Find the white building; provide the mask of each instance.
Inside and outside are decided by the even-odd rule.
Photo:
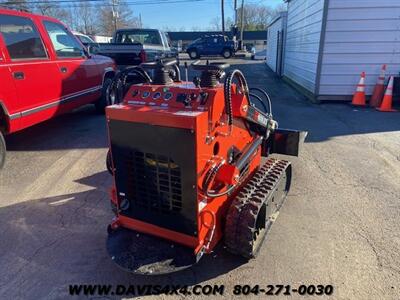
[[[285,0],[288,4],[288,9],[285,46],[284,51],[283,74],[285,79],[292,83],[311,98],[317,101],[342,100],[350,100],[360,77],[362,70],[366,72],[367,95],[371,94],[380,72],[381,66],[386,63],[388,67],[387,75],[398,75],[400,71],[400,0]]]
[[[283,69],[284,46],[286,36],[285,32],[286,28],[287,12],[282,12],[270,23],[268,27],[267,50],[267,55],[266,62],[269,67],[275,72],[279,75],[282,75]]]

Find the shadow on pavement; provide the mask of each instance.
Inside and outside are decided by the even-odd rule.
[[[8,151],[30,151],[53,150],[74,149],[97,148],[102,148],[107,147],[106,125],[105,116],[97,113],[92,105],[87,105],[72,112],[64,114],[50,120],[28,128],[19,132],[6,136],[7,148]]]
[[[245,261],[235,256],[228,254],[221,246],[213,253],[202,258],[200,262],[192,268],[168,275],[160,276],[139,276],[124,272],[117,267],[108,256],[106,249],[107,226],[113,217],[109,203],[108,188],[111,184],[111,177],[108,172],[105,171],[74,181],[92,189],[86,191],[61,195],[28,201],[0,208],[0,226],[2,233],[0,247],[0,264],[3,270],[8,270],[2,273],[0,285],[0,298],[9,300],[25,282],[29,282],[29,289],[22,289],[20,293],[29,292],[29,298],[57,298],[61,295],[67,295],[69,284],[96,284],[129,285],[133,284],[188,285],[198,284],[226,273],[242,265]]]

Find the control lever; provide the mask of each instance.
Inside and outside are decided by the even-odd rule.
[[[161,85],[166,85],[176,82],[180,81],[180,74],[179,67],[176,65],[178,60],[174,59],[167,60],[159,59],[157,61],[141,63],[140,67],[147,69],[151,69],[155,71],[153,71],[153,77],[152,84]],[[174,69],[175,70],[171,70],[171,68]]]
[[[177,64],[177,60],[176,59],[166,60],[158,59],[158,60],[150,62],[141,63],[140,66],[143,68],[154,69],[158,67],[173,66],[171,65]]]
[[[181,93],[177,95],[177,97],[176,102],[181,103],[185,105],[185,107],[189,107],[191,104],[191,100],[192,102],[191,96],[189,94]]]
[[[199,98],[200,96],[200,105],[205,105],[207,101],[208,97],[208,93],[203,91],[204,92],[200,92]]]
[[[184,63],[185,71],[185,81],[187,85],[188,83],[188,66],[187,62]]]

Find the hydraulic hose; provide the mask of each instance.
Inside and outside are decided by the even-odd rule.
[[[245,94],[248,100],[250,97],[247,82],[243,74],[240,70],[235,69],[227,75],[224,84],[225,110],[228,116],[228,125],[231,127],[233,123],[232,99],[232,94],[231,87],[233,79],[236,78],[238,81],[240,85],[242,90]]]
[[[226,162],[227,161],[223,160],[218,163],[214,163],[213,165],[208,172],[202,186],[202,189],[206,196],[210,198],[214,198],[219,197],[225,195],[229,193],[234,189],[236,185],[232,185],[228,187],[225,191],[218,193],[209,190],[211,183],[213,183],[216,176],[219,170]]]
[[[251,94],[246,80],[243,74],[240,70],[235,69],[228,74],[224,82],[224,89],[225,111],[228,117],[229,135],[231,132],[233,121],[232,98],[232,92],[231,88],[233,80],[237,79],[239,85],[241,90],[248,99],[249,104],[251,104],[251,100],[250,97],[253,97],[259,101],[267,112],[268,109],[261,97],[255,94]],[[213,165],[208,172],[204,181],[202,188],[207,197],[214,198],[222,196],[227,194],[234,190],[236,184],[231,185],[227,186],[225,191],[220,192],[214,191],[210,191],[209,189],[215,178],[220,168],[226,163],[224,159],[222,161]],[[247,150],[245,154],[240,160],[237,167],[240,169],[245,161],[246,162],[251,155],[261,144],[264,138],[260,136],[260,137],[256,139],[249,149]],[[266,92],[261,89],[257,88],[251,89],[261,92],[267,99],[269,103],[269,112],[272,116],[271,101],[269,96]]]
[[[173,68],[175,72],[175,76],[174,81],[176,82],[180,82],[181,80],[181,74],[180,72],[179,65],[175,64],[174,63]]]
[[[264,90],[260,88],[254,87],[253,87],[249,89],[251,90],[249,91],[257,91],[263,94],[267,100],[268,102],[268,108],[269,106],[268,112],[272,118],[272,102],[268,93]],[[263,101],[262,101],[264,105],[265,108],[265,105]]]
[[[209,230],[209,234],[207,238],[207,244],[204,245],[204,247],[206,251],[210,250],[209,247],[213,239],[216,226],[216,218],[215,213],[209,210],[204,210],[200,213],[202,217],[203,216],[207,213],[211,216],[212,220],[212,226],[210,226],[203,221],[205,220],[202,220],[202,224]]]
[[[263,107],[265,112],[269,111],[268,110],[268,108],[264,102],[261,98],[261,97],[255,94],[249,93],[250,97],[250,99],[253,98],[258,100],[261,104]]]
[[[112,92],[116,93],[115,94],[115,103],[120,103],[122,100],[128,88],[127,79],[130,74],[137,74],[140,79],[140,83],[151,83],[151,78],[144,69],[139,66],[135,66],[133,67],[129,67],[123,70],[116,74],[111,83],[109,89],[107,89],[108,97],[110,97]]]

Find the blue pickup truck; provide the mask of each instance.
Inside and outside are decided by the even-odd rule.
[[[208,35],[210,36],[205,36],[201,38],[197,39],[187,46],[187,51],[186,51],[191,59],[197,59],[201,56],[211,56],[220,55],[226,58],[230,58],[235,52],[237,48],[235,42],[230,40],[226,36],[220,35]]]

